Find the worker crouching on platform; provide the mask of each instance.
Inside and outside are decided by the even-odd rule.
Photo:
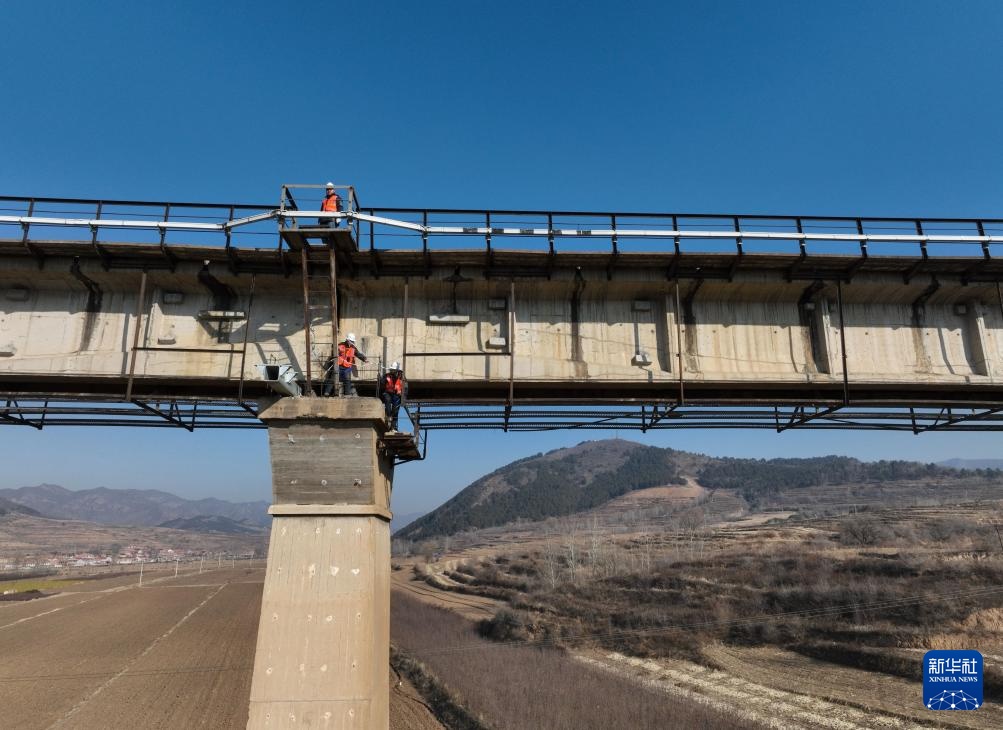
[[[367,362],[367,357],[357,347],[354,333],[349,333],[343,342],[339,343],[336,366],[341,389],[340,395],[352,397],[357,396],[352,379],[354,365],[357,358],[363,362]],[[324,396],[331,396],[334,384],[333,379],[335,370],[333,361],[325,376],[323,392]]]
[[[406,395],[407,384],[399,363],[395,361],[391,365],[381,381],[381,398],[384,404],[388,423],[392,432],[396,432],[399,410],[403,399]]]

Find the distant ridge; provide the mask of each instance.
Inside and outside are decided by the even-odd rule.
[[[938,463],[941,466],[958,469],[1003,469],[1003,459],[995,459],[989,458],[979,459],[953,458]]]
[[[270,503],[264,501],[236,503],[215,499],[188,500],[169,493],[157,490],[99,488],[75,491],[58,485],[42,484],[35,486],[0,490],[0,499],[29,508],[37,514],[52,518],[79,520],[114,525],[156,526],[171,520],[211,516],[219,516],[264,527],[271,523],[267,511]]]
[[[479,479],[434,511],[416,520],[396,533],[399,537],[416,539],[503,524],[519,519],[539,520],[590,509],[632,490],[655,486],[684,483],[671,450],[652,447],[625,440],[612,439],[607,441],[584,442],[575,447],[562,449],[518,460]]]
[[[705,488],[731,491],[754,507],[787,490],[842,484],[925,482],[975,474],[952,466],[959,461],[967,468],[983,469],[982,478],[1003,482],[1003,471],[984,471],[996,463],[1003,466],[1003,460],[953,460],[942,465],[896,460],[865,462],[846,456],[768,459],[722,458],[648,446],[620,439],[587,442],[516,461],[478,479],[440,507],[399,530],[394,537],[416,540],[454,534],[467,530],[499,526],[521,520],[536,521],[593,509],[628,492],[655,486],[682,484],[690,480]]]
[[[39,512],[31,508],[0,497],[0,516],[8,514],[24,514],[34,516],[40,516]]]

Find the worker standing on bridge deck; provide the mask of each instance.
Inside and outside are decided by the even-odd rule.
[[[354,333],[349,333],[344,341],[338,344],[338,362],[339,380],[341,384],[341,396],[357,396],[352,379],[352,375],[356,357],[363,362],[367,362],[367,357],[357,348]]]
[[[398,415],[402,400],[406,396],[407,385],[399,363],[394,361],[384,376],[381,385],[381,398],[384,404],[387,418],[391,432],[397,432]]]
[[[320,208],[322,212],[341,212],[341,198],[337,193],[332,182],[326,183],[326,192]],[[340,224],[340,219],[323,219],[320,221],[321,225],[338,228]]]

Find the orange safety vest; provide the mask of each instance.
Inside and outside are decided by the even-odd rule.
[[[339,212],[341,209],[341,201],[340,197],[336,192],[322,199],[321,212]]]
[[[384,392],[393,393],[398,395],[402,395],[403,385],[403,377],[399,375],[395,377],[390,373],[386,373],[384,380],[384,386],[383,388]]]
[[[349,368],[353,367],[355,362],[356,348],[352,345],[346,345],[346,343],[339,343],[338,350],[338,363],[339,367]]]

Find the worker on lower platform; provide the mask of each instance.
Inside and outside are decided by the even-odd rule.
[[[344,341],[338,344],[338,365],[339,379],[341,386],[341,395],[353,397],[357,395],[352,379],[356,358],[366,363],[367,358],[363,352],[357,348],[354,333],[349,333]]]
[[[336,191],[332,182],[328,182],[325,187],[325,196],[322,201],[320,210],[323,212],[341,212],[341,199]],[[337,228],[340,224],[340,219],[335,218],[333,219],[320,219],[319,224],[323,226],[333,227]]]
[[[384,404],[388,423],[392,433],[397,431],[398,414],[404,397],[406,396],[407,384],[399,363],[394,361],[384,376],[381,383],[381,398]]]

